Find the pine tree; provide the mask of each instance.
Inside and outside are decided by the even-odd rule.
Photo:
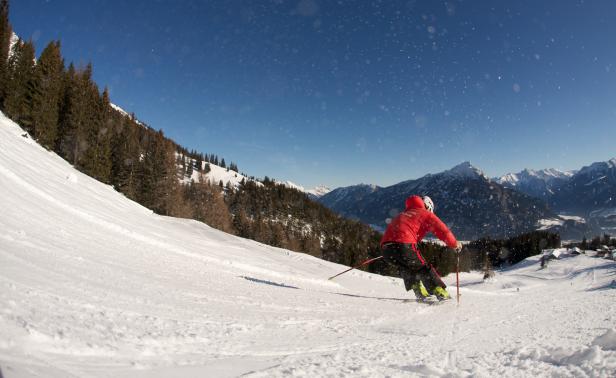
[[[64,94],[61,107],[56,150],[65,159],[77,167],[81,167],[80,162],[88,146],[86,134],[88,122],[88,92],[87,83],[89,82],[91,71],[86,70],[79,73],[71,63],[64,77]]]
[[[59,111],[62,89],[62,77],[64,66],[60,51],[60,42],[51,42],[42,53],[38,61],[34,72],[33,89],[33,122],[35,137],[39,143],[49,149],[54,148],[57,136],[57,131],[59,120]]]
[[[194,165],[192,158],[188,158],[187,166],[186,171],[186,176],[189,178],[191,178],[193,173],[193,163]]]
[[[8,85],[10,77],[9,65],[8,63],[10,48],[10,41],[12,34],[12,29],[8,19],[9,13],[9,5],[8,0],[0,0],[0,109],[4,109],[4,101],[6,97],[8,89]]]
[[[20,40],[13,46],[13,53],[9,61],[9,80],[7,84],[7,94],[4,105],[7,115],[12,119],[23,127],[32,134],[33,130],[32,103],[33,95],[32,91],[33,87],[32,83],[33,77],[35,53],[32,41],[24,42]]]
[[[93,149],[94,150],[95,166],[94,177],[103,182],[109,183],[110,179],[112,163],[111,152],[111,137],[113,131],[111,109],[108,90],[106,87],[103,92],[102,96],[98,96],[97,89],[92,95],[96,103],[95,111],[93,114],[94,119],[92,123],[98,128],[94,130],[95,138]]]
[[[138,193],[138,202],[158,213],[162,211],[160,206],[156,199],[156,185],[163,175],[161,172],[164,159],[162,149],[163,149],[162,142],[164,139],[161,132],[154,135],[147,135],[144,148],[143,157],[139,166],[139,174],[142,178],[141,184]]]
[[[129,117],[123,117],[119,132],[113,135],[111,144],[112,156],[111,183],[116,189],[123,193],[129,198],[135,200],[137,199],[137,191],[140,186],[138,176],[140,161],[140,145],[138,131],[138,127]]]
[[[483,272],[484,273],[483,280],[488,280],[494,277],[495,273],[494,273],[490,257],[489,256],[489,252],[486,252],[485,255],[484,263]]]
[[[580,248],[584,251],[588,249],[588,244],[586,236],[584,236],[581,243]]]
[[[211,184],[202,176],[198,182],[189,183],[189,197],[194,213],[193,218],[203,222],[213,227],[226,232],[233,232],[233,221],[223,197],[221,190],[216,186]],[[248,222],[244,217],[243,222]]]
[[[170,215],[173,202],[175,197],[173,195],[179,188],[179,178],[177,174],[175,154],[176,150],[174,144],[165,138],[161,130],[150,137],[144,156],[142,166],[143,181],[139,201],[159,214]]]
[[[84,97],[84,102],[80,105],[84,107],[83,112],[85,117],[85,121],[78,133],[78,142],[81,152],[78,156],[77,165],[78,168],[101,181],[105,181],[104,168],[100,165],[104,160],[106,134],[103,129],[110,107],[104,109],[97,85],[92,80],[92,67],[90,63],[83,73],[81,85],[83,85]],[[109,101],[107,97],[107,106]]]

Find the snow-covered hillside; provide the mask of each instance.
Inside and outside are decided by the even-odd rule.
[[[187,184],[191,180],[198,183],[202,178],[206,180],[211,184],[215,185],[222,182],[224,186],[228,184],[235,188],[239,187],[243,180],[249,181],[251,179],[239,173],[212,163],[202,162],[201,172],[194,170],[190,177],[185,177],[183,182]],[[207,165],[209,169],[208,172],[204,174],[202,172]],[[259,181],[256,185],[262,185]],[[194,158],[192,164],[195,164]]]
[[[257,185],[262,186],[262,183],[239,173],[212,163],[202,162],[202,171],[207,164],[209,167],[209,171],[204,174],[198,171],[193,171],[190,177],[184,177],[183,182],[185,184],[192,180],[196,182],[200,181],[202,177],[212,184],[218,184],[222,182],[224,186],[228,184],[235,188],[238,188],[243,180],[248,181],[254,181]],[[323,186],[318,186],[311,190],[307,190],[303,187],[290,181],[278,181],[274,180],[277,184],[306,193],[314,199],[316,199],[328,193],[330,190]],[[193,165],[197,163],[193,158]]]
[[[414,296],[405,292],[401,280],[354,271],[328,282],[327,278],[347,267],[225,234],[195,221],[158,216],[102,184],[74,170],[67,162],[28,139],[20,128],[0,114],[0,377],[199,377],[356,376],[376,377],[447,376],[451,377],[488,376],[613,376],[616,371],[616,275],[616,263],[583,255],[550,262],[547,269],[539,270],[538,258],[530,258],[509,271],[498,273],[492,283],[482,283],[479,274],[461,274],[461,305],[452,301],[436,307],[404,301]],[[454,294],[454,276],[445,278]]]

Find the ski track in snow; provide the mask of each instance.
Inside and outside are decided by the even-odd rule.
[[[455,300],[438,306],[426,306],[411,301],[400,280],[354,270],[329,282],[326,278],[344,270],[344,266],[225,234],[198,222],[158,216],[102,184],[78,172],[60,158],[24,137],[20,128],[0,114],[0,374],[4,377],[199,377],[358,376],[383,377],[432,376],[468,377],[472,376],[607,377],[616,373],[615,287],[616,265],[611,261],[584,256],[551,261],[547,269],[539,270],[538,256],[498,274],[494,280],[485,284],[478,273],[461,273],[461,304],[457,307]],[[455,277],[445,277],[455,297]]]

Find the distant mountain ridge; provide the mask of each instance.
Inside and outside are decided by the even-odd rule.
[[[555,169],[545,169],[539,170],[525,169],[518,173],[509,173],[493,180],[507,188],[514,189],[534,197],[546,200],[549,198],[577,172],[575,171],[562,171]]]
[[[603,229],[612,232],[616,231],[616,158],[603,162],[596,162],[583,168],[569,179],[549,200],[550,206],[559,211],[564,213],[586,217],[600,224]]]
[[[593,163],[576,171],[561,171],[554,169],[547,169],[536,171],[527,169],[515,174],[508,174],[494,180],[506,187],[514,189],[547,202],[550,207],[560,213],[587,218],[601,227],[605,230],[616,229],[616,220],[612,219],[616,213],[616,157],[606,161]]]
[[[557,169],[525,170],[491,179],[469,162],[465,162],[445,171],[435,174],[428,174],[418,179],[408,180],[385,188],[364,184],[335,189],[319,199],[321,203],[344,216],[359,220],[380,230],[384,229],[388,219],[401,211],[406,197],[411,194],[429,194],[436,203],[436,213],[461,237],[472,239],[483,236],[509,236],[519,233],[538,229],[559,232],[564,238],[577,238],[605,232],[616,233],[616,157],[607,161],[593,163],[578,170],[562,171]]]
[[[384,229],[389,219],[403,210],[405,200],[410,194],[430,195],[436,205],[436,212],[451,228],[458,237],[467,240],[474,239],[484,236],[507,237],[536,229],[538,222],[542,219],[558,217],[542,201],[517,191],[507,188],[491,180],[479,169],[467,161],[448,170],[435,174],[428,174],[418,179],[405,181],[385,188],[361,185],[337,189],[321,198],[320,202],[343,215],[357,219],[378,229]]]

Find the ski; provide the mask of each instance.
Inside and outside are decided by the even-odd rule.
[[[442,301],[435,298],[420,299],[414,298],[412,299],[406,299],[401,302],[406,303],[416,303],[423,304],[431,306],[436,305],[441,305],[445,303],[451,301],[449,300],[442,300]]]

